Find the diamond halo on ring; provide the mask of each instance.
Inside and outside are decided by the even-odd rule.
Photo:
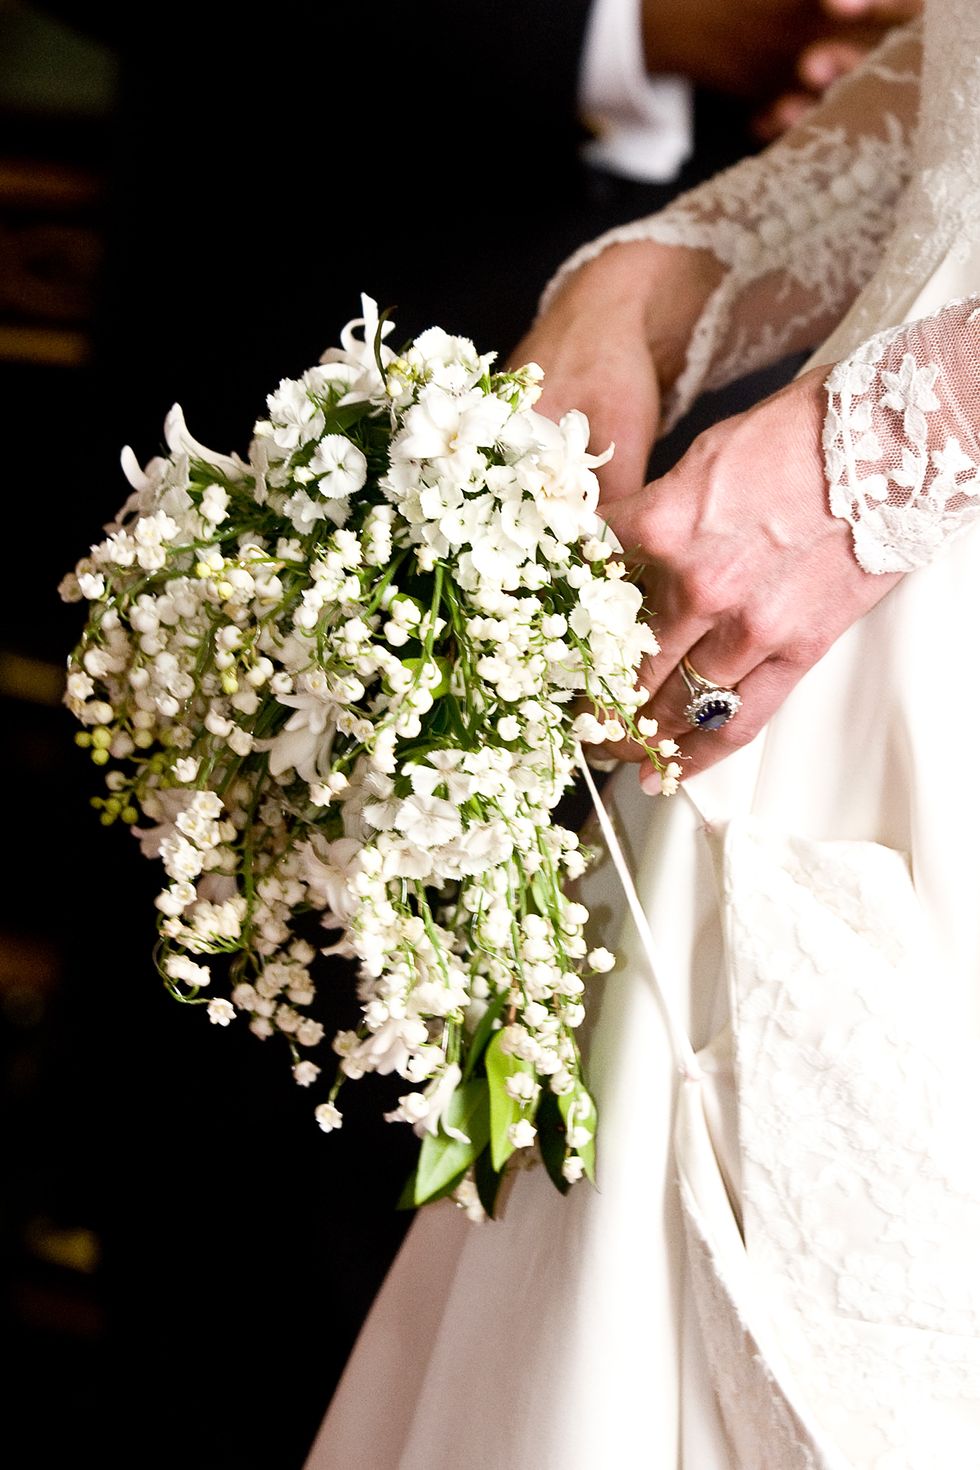
[[[685,655],[681,660],[679,670],[691,696],[684,713],[689,724],[696,729],[711,731],[719,729],[730,721],[741,708],[742,700],[737,691],[717,685],[697,672]]]

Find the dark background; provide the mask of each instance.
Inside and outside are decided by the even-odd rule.
[[[143,461],[159,450],[164,412],[179,399],[193,434],[217,449],[244,448],[267,391],[313,362],[357,309],[362,288],[395,309],[400,338],[435,322],[505,354],[523,332],[548,274],[583,239],[659,205],[666,193],[595,175],[579,163],[574,85],[585,3],[447,4],[268,7],[260,35],[230,6],[35,7],[7,3],[0,11],[0,339],[6,521],[0,679],[5,875],[0,887],[0,1081],[6,1154],[0,1228],[8,1370],[0,1454],[11,1470],[91,1457],[104,1466],[298,1470],[369,1302],[408,1222],[392,1208],[411,1163],[411,1135],[379,1122],[383,1098],[370,1081],[347,1092],[345,1129],[328,1139],[313,1124],[311,1095],[292,1084],[285,1049],[234,1026],[222,1031],[167,999],[150,964],[157,873],[122,830],[102,832],[88,801],[101,787],[59,705],[64,657],[80,631],[80,609],[60,606],[54,589],[126,496],[117,453],[128,441]],[[718,98],[700,97],[697,157],[682,181],[690,184],[750,146],[741,111]],[[348,975],[330,975],[324,1004],[335,1025],[351,1004]],[[696,429],[690,423],[660,453],[668,461]]]

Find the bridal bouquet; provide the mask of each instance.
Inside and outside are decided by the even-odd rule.
[[[609,969],[614,958],[582,937],[587,911],[563,892],[587,862],[576,835],[552,823],[552,810],[571,781],[582,742],[655,735],[655,723],[638,718],[637,663],[658,646],[641,619],[642,602],[595,514],[598,458],[587,454],[588,420],[573,411],[557,425],[533,411],[542,373],[535,365],[496,374],[469,341],[432,328],[397,356],[384,342],[392,327],[364,297],[363,312],[317,366],[273,392],[246,459],[210,452],[190,436],[177,406],[166,419],[168,454],[141,470],[130,449],[122,457],[133,492],[108,534],[61,584],[65,599],[89,601],[88,623],[68,666],[67,703],[84,727],[75,739],[107,773],[100,820],[132,826],[145,854],[160,859],[168,881],[159,895],[158,967],[168,989],[222,1026],[243,1015],[258,1038],[283,1037],[298,1085],[318,1087],[325,1028],[314,1012],[317,920],[335,935],[322,952],[356,959],[360,1024],[329,1039],[336,1060],[314,1115],[326,1132],[342,1126],[337,1093],[345,1080],[395,1072],[408,1085],[387,1118],[411,1124],[422,1144],[404,1202],[416,1205],[450,1193],[470,1209],[490,1211],[509,1155],[535,1143],[559,1189],[593,1171],[596,1111],[584,1079],[576,1033],[583,1019],[583,974]],[[650,751],[669,791],[678,773],[667,741]]]

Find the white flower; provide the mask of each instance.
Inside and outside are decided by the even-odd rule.
[[[227,513],[230,497],[227,491],[222,485],[212,484],[207,486],[202,496],[200,510],[204,519],[215,525],[219,524],[227,518]]]
[[[295,1032],[296,1039],[299,1044],[305,1046],[314,1046],[319,1044],[324,1035],[324,1027],[320,1022],[307,1018],[298,1025]]]
[[[580,1180],[584,1172],[584,1165],[582,1160],[578,1155],[572,1154],[565,1158],[562,1164],[562,1175],[567,1182],[574,1183]]]
[[[439,787],[444,787],[451,804],[458,805],[464,802],[473,794],[476,784],[474,777],[460,769],[464,753],[459,750],[448,749],[429,752],[426,765],[412,764],[407,770],[411,781],[413,793],[417,796],[432,796]]]
[[[305,535],[317,522],[323,519],[326,513],[324,502],[315,500],[303,490],[298,490],[286,501],[285,510],[296,530]]]
[[[604,722],[598,720],[594,714],[584,712],[573,720],[572,731],[576,738],[583,743],[602,743],[606,740]]]
[[[379,325],[379,315],[376,302],[365,294],[361,294],[362,316],[347,323],[341,333],[341,347],[328,349],[321,357],[321,364],[328,365],[332,374],[341,366],[346,370],[343,381],[347,389],[339,401],[343,403],[359,401],[385,391],[385,384],[378,373],[375,351],[375,343],[380,331],[380,357],[385,368],[392,363],[395,354],[382,343],[394,328],[394,322],[387,320]],[[356,328],[363,328],[363,337],[359,340],[355,335]]]
[[[330,1132],[340,1128],[342,1124],[342,1115],[337,1107],[332,1103],[328,1102],[319,1105],[315,1110],[314,1115],[319,1126],[324,1132]]]
[[[314,1063],[308,1060],[304,1060],[293,1067],[292,1071],[293,1077],[297,1084],[304,1087],[309,1086],[316,1081],[321,1069]]]
[[[540,1086],[528,1072],[517,1072],[507,1077],[504,1082],[505,1091],[512,1099],[519,1102],[523,1105],[534,1101],[540,1093]]]
[[[196,890],[192,884],[187,881],[173,884],[158,895],[155,901],[155,906],[165,915],[171,918],[178,918],[190,904],[194,902],[197,896]]]
[[[281,731],[266,747],[269,752],[269,771],[275,777],[292,768],[307,782],[319,780],[321,771],[326,771],[337,729],[337,712],[342,702],[323,686],[315,691],[279,696],[279,702],[294,710]]]
[[[233,722],[215,708],[211,708],[204,719],[205,728],[220,739],[227,739],[234,727]]]
[[[175,833],[161,840],[159,851],[167,874],[178,882],[184,882],[192,880],[200,874],[203,868],[203,855],[200,850],[184,837]]]
[[[164,967],[167,974],[171,979],[182,980],[195,987],[203,987],[210,984],[211,976],[209,968],[192,961],[184,955],[175,954],[168,957]]]
[[[395,824],[396,828],[403,833],[409,842],[424,850],[448,843],[460,834],[462,825],[458,810],[447,800],[430,796],[417,796],[413,795],[402,802]]]
[[[164,427],[165,440],[172,454],[187,457],[218,469],[231,478],[240,479],[245,468],[237,457],[223,455],[210,450],[190,435],[186,425],[181,407],[175,403],[166,416]],[[165,462],[157,460],[153,461],[144,475],[129,450],[128,458],[124,458],[124,469],[135,488],[140,489],[152,484],[152,472],[156,466],[162,466]]]
[[[326,499],[345,499],[360,490],[367,481],[367,460],[362,451],[343,435],[329,434],[320,440],[309,463],[309,469],[317,479],[317,491]]]
[[[222,998],[216,998],[209,1002],[207,1009],[208,1016],[211,1023],[222,1026],[227,1026],[235,1017],[235,1008],[229,1001]]]
[[[97,600],[103,596],[106,585],[104,576],[100,573],[79,573],[77,579],[79,588],[84,598],[88,600]]]
[[[383,1115],[387,1122],[405,1121],[417,1128],[425,1119],[428,1112],[429,1106],[424,1094],[417,1092],[412,1092],[399,1097],[397,1108]]]
[[[364,1069],[386,1075],[393,1071],[402,1074],[412,1051],[426,1042],[428,1032],[423,1022],[409,1018],[398,1019],[391,1017],[372,1034],[351,1051],[347,1060]]]
[[[363,844],[355,838],[341,838],[332,843],[315,846],[312,842],[305,845],[300,851],[301,871],[308,888],[311,902],[328,911],[341,923],[346,923],[356,911],[359,900],[354,888],[362,869]]]
[[[69,674],[66,681],[67,694],[76,700],[83,701],[89,698],[94,691],[95,687],[94,681],[88,673],[76,670]]]
[[[457,396],[434,385],[423,390],[417,402],[405,413],[404,426],[391,445],[392,462],[407,460],[450,460],[445,472],[465,478],[469,476],[477,447],[492,447],[511,412],[508,405],[492,395],[485,395],[478,387]]]
[[[275,393],[269,396],[267,401],[270,418],[273,428],[273,440],[281,449],[292,450],[318,437],[324,426],[323,415],[304,384],[298,381],[283,379]]]
[[[241,757],[247,756],[252,750],[254,743],[253,735],[236,725],[229,734],[228,743],[233,752]]]
[[[595,629],[620,638],[632,632],[642,606],[643,596],[639,588],[629,582],[593,579],[580,587],[578,604],[569,617],[570,626],[580,638],[587,639]]]
[[[510,1125],[508,1129],[508,1137],[515,1148],[520,1149],[528,1147],[532,1145],[537,1134],[537,1130],[529,1119],[523,1118],[517,1122]]]
[[[426,1132],[434,1136],[438,1131],[443,1115],[459,1084],[462,1076],[461,1070],[457,1064],[453,1063],[446,1066],[445,1070],[431,1082],[424,1094],[426,1110],[415,1123],[415,1131],[420,1137]],[[443,1125],[443,1131],[451,1137],[462,1142],[470,1141],[460,1130]]]
[[[613,451],[612,446],[602,455],[588,455],[589,424],[584,414],[574,410],[564,415],[558,426],[532,409],[513,417],[508,427],[506,438],[519,452],[518,466],[524,472],[544,520],[560,542],[566,543],[601,530],[601,524],[595,514],[599,493],[598,481],[593,470],[608,461]]]

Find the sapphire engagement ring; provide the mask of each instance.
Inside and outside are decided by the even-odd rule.
[[[679,670],[691,696],[684,713],[690,725],[697,729],[711,731],[719,729],[730,721],[742,706],[741,697],[733,690],[719,686],[698,673],[685,656],[681,659]]]

